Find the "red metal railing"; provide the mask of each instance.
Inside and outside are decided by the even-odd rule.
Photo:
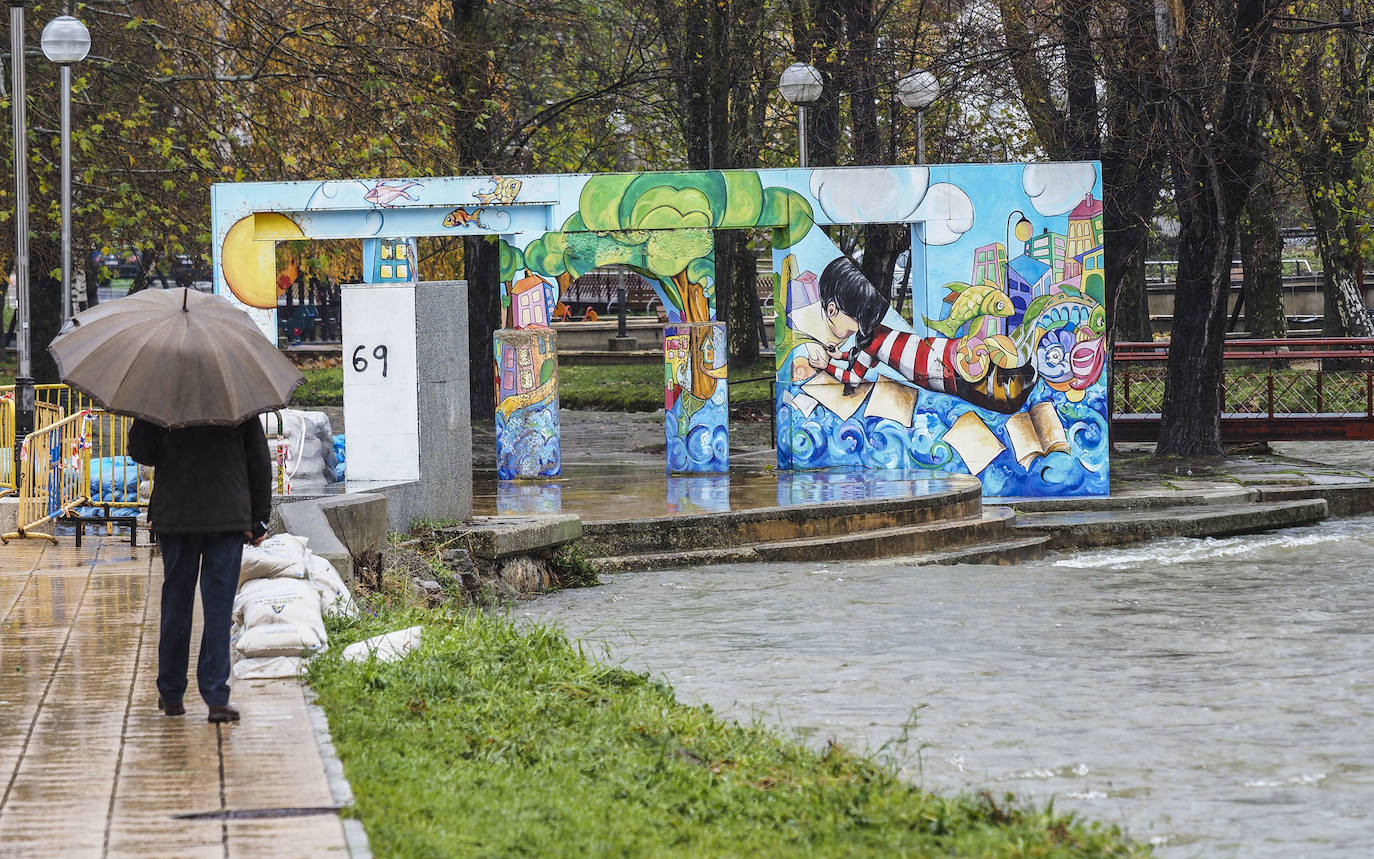
[[[1229,340],[1224,347],[1221,427],[1223,441],[1342,439],[1374,439],[1374,339],[1338,338],[1326,339]],[[1165,383],[1168,341],[1117,343],[1113,355],[1113,437],[1126,441],[1154,441],[1157,437]]]

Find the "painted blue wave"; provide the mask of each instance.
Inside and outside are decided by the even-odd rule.
[[[688,401],[686,396],[680,397],[665,414],[666,469],[670,473],[723,473],[729,470],[728,394],[726,382],[722,379],[718,384],[715,392],[686,422],[686,433],[682,434],[682,413]]]
[[[514,411],[506,419],[498,412],[496,418],[497,440],[497,478],[504,480],[523,478],[557,476],[561,474],[561,447],[558,397],[554,395],[548,399]]]
[[[1106,419],[1106,379],[1093,385],[1078,404],[1069,402],[1064,394],[1040,382],[1033,391],[1026,407],[1047,401],[1053,403],[1065,428],[1070,451],[1039,457],[1022,467],[1015,458],[1005,426],[1011,416],[982,410],[952,395],[921,390],[910,429],[893,420],[856,415],[845,421],[821,406],[808,416],[783,400],[801,395],[800,385],[784,381],[777,385],[776,411],[778,468],[807,469],[853,466],[875,469],[901,468],[970,473],[959,454],[942,438],[958,418],[973,410],[1006,447],[979,475],[986,496],[1054,496],[1103,495],[1109,491],[1109,444]]]

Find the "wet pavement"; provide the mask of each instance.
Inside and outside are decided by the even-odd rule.
[[[570,512],[588,523],[750,510],[855,501],[920,497],[970,485],[971,477],[915,470],[874,470],[843,468],[790,472],[749,464],[735,465],[727,475],[667,475],[658,466],[581,464],[566,465],[560,477],[540,480],[500,481],[491,473],[474,476],[474,512],[478,515],[519,515]]]
[[[185,717],[164,717],[156,708],[155,677],[161,562],[148,548],[131,549],[127,541],[88,538],[83,548],[20,540],[0,549],[0,852],[7,856],[308,856],[348,854],[344,828],[335,811],[292,817],[243,817],[244,812],[336,807],[315,738],[302,686],[294,681],[236,681],[232,701],[244,715],[240,724],[209,725],[192,680]],[[199,636],[198,621],[193,640],[193,659]]]

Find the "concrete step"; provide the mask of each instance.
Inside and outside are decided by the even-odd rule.
[[[583,523],[582,550],[590,557],[613,557],[723,549],[798,540],[831,538],[928,523],[961,520],[977,516],[982,508],[980,486],[971,480],[946,488],[914,496],[803,504],[676,517],[633,518]]]
[[[991,507],[983,509],[979,515],[951,521],[939,521],[907,526],[883,528],[844,535],[765,543],[754,547],[762,559],[772,561],[795,561],[887,558],[914,554],[941,548],[995,540],[1005,535],[1017,514],[1008,508]]]
[[[1147,510],[1093,511],[1050,513],[1020,513],[1010,532],[1020,537],[1044,535],[1049,537],[1048,548],[1060,550],[1116,545],[1166,537],[1212,537],[1236,535],[1311,524],[1326,518],[1329,508],[1323,499],[1232,505],[1199,505]]]
[[[989,547],[996,546],[1016,517],[1010,508],[986,508],[977,515],[954,520],[941,520],[913,525],[880,528],[842,535],[826,535],[787,540],[760,542],[741,546],[638,553],[591,558],[591,563],[598,573],[605,573],[724,563],[872,559],[927,553],[972,542]],[[1023,538],[1017,542],[1033,543],[1037,541]]]
[[[998,499],[998,503],[1013,507],[1020,513],[1036,513],[1100,511],[1154,510],[1199,505],[1213,506],[1232,505],[1261,500],[1259,490],[1233,485],[1209,485],[1199,482],[1181,482],[1179,491],[1165,491],[1157,489],[1119,492],[1106,496],[1077,497],[1011,498]]]
[[[1041,559],[1047,554],[1050,538],[1045,535],[1040,535],[985,542],[958,548],[919,555],[906,559],[915,566],[970,564],[997,565],[1014,565],[1022,562]]]

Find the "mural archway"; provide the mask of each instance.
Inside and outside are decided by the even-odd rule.
[[[428,179],[215,186],[216,287],[253,306],[260,278],[258,246],[285,238],[394,237],[486,234],[502,238],[503,301],[521,303],[537,288],[554,300],[576,274],[616,262],[649,277],[690,355],[703,355],[715,341],[713,230],[771,228],[778,330],[776,411],[778,466],[785,469],[843,466],[961,471],[977,475],[990,495],[1105,494],[1108,486],[1104,310],[1101,305],[1101,171],[1095,162],[1057,164],[801,169]],[[912,229],[913,325],[885,303],[817,226],[901,222]],[[708,402],[724,384],[723,366],[691,371],[688,395]],[[512,314],[513,329],[535,337],[540,322]],[[674,349],[665,362],[665,379],[677,372]]]

